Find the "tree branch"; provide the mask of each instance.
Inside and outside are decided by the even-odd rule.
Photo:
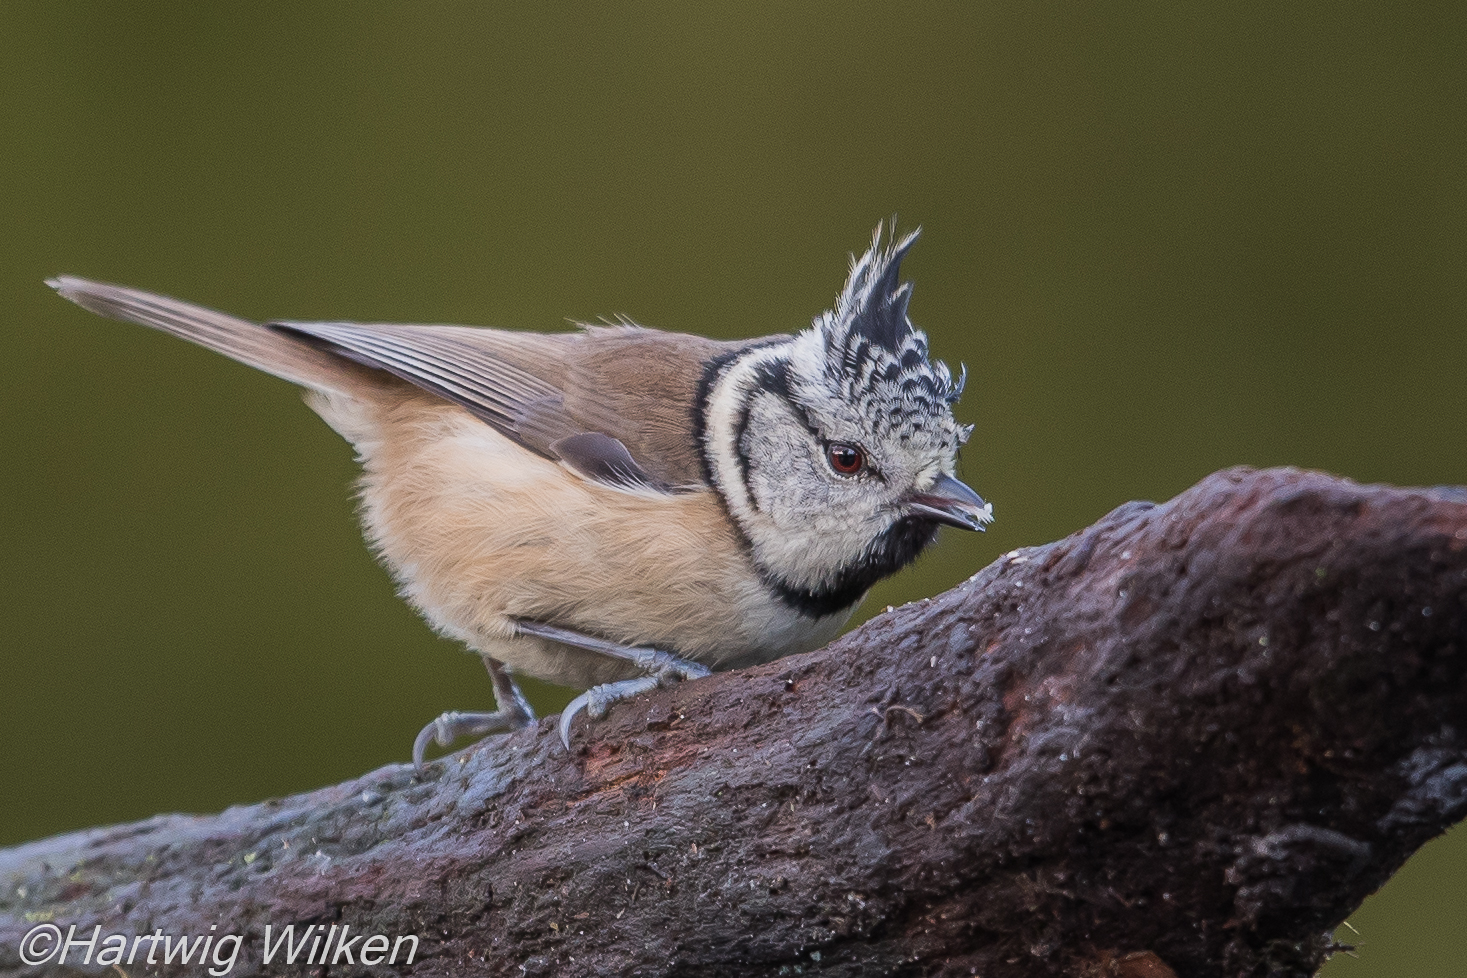
[[[824,650],[642,696],[578,732],[568,755],[546,722],[430,767],[426,781],[395,765],[340,786],[205,817],[171,816],[49,839],[0,852],[0,971],[27,974],[16,949],[37,921],[111,934],[242,934],[237,973],[304,973],[304,965],[262,964],[264,926],[347,923],[352,932],[421,937],[414,964],[374,968],[372,974],[740,976],[795,974],[1166,976],[1310,975],[1327,953],[1329,932],[1421,845],[1467,813],[1467,491],[1389,489],[1289,469],[1217,473],[1166,505],[1128,504],[1071,538],[1007,555],[952,592],[885,614]]]

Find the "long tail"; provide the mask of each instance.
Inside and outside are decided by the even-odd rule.
[[[169,297],[136,289],[69,276],[59,276],[46,282],[62,296],[99,315],[149,326],[198,344],[286,380],[322,392],[353,396],[374,385],[376,372],[315,347],[302,340],[266,326]]]

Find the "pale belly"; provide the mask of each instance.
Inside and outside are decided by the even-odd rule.
[[[835,636],[853,609],[819,619],[806,618],[771,595],[758,579],[742,542],[713,491],[635,495],[591,483],[515,444],[462,409],[425,396],[377,410],[365,404],[312,404],[356,446],[363,462],[362,515],[367,536],[398,582],[401,592],[438,631],[523,673],[551,683],[582,687],[635,676],[632,667],[602,655],[515,634],[511,619],[525,617],[628,645],[654,646],[717,669],[749,665],[822,646]]]

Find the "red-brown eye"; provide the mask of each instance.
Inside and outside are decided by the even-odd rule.
[[[827,448],[827,459],[833,470],[840,474],[849,476],[859,473],[864,467],[865,461],[863,452],[858,448],[846,444],[834,443]]]

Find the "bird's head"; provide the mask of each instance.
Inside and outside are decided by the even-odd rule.
[[[973,431],[952,416],[967,374],[954,378],[946,365],[929,357],[926,337],[907,317],[911,286],[899,281],[899,266],[916,233],[884,246],[879,226],[870,249],[854,263],[836,304],[795,337],[752,350],[730,363],[709,394],[706,439],[713,477],[746,537],[762,574],[792,605],[819,616],[850,608],[875,581],[910,563],[936,536],[939,524],[981,531],[992,518],[991,507],[956,477],[957,453]]]

